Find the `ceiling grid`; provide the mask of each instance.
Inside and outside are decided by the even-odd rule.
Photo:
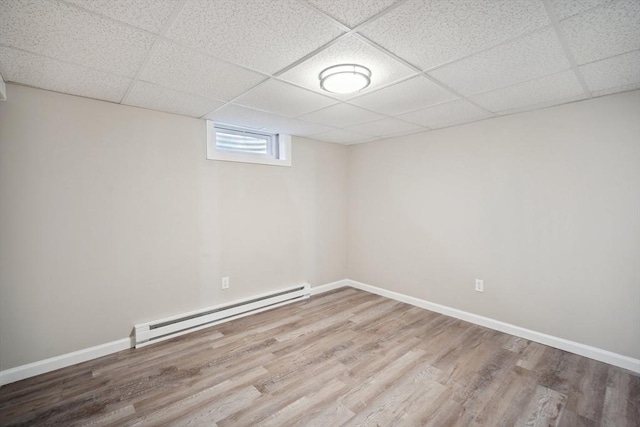
[[[574,72],[587,97],[591,99],[592,95],[578,67],[577,63],[573,54],[565,37],[559,21],[553,10],[553,7],[548,0],[541,0],[543,3],[546,9],[555,32],[558,38],[566,56],[571,66],[572,71]]]
[[[36,0],[0,1],[0,73],[7,82],[246,127],[293,134],[341,144],[353,144],[426,131],[640,88],[640,0],[303,0]],[[356,63],[372,70],[371,84],[359,93],[333,94],[320,89],[318,75],[324,68],[343,63]]]
[[[187,0],[180,0],[175,6],[170,17],[167,21],[163,26],[156,38],[152,46],[141,65],[128,88],[126,92],[120,101],[121,104],[125,102],[133,87],[135,85],[161,40],[161,39],[166,33],[182,10]]]

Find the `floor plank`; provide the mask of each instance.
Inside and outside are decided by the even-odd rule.
[[[300,302],[216,326],[140,349],[122,352],[0,387],[0,426],[76,425],[113,426],[363,426],[640,426],[640,377],[632,372],[355,289],[344,288]]]

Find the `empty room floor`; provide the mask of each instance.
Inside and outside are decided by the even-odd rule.
[[[635,374],[613,366],[351,288],[342,288],[307,300],[205,329],[148,347],[129,350],[0,387],[0,425],[94,425],[257,426],[422,425],[445,426],[588,426],[593,425],[640,426],[640,378]]]

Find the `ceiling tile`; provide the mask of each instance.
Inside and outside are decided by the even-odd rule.
[[[587,85],[591,91],[599,91],[611,89],[619,87],[626,87],[629,85],[640,84],[640,51],[636,51],[621,55],[584,65],[579,67],[582,74]]]
[[[571,68],[553,28],[548,28],[496,47],[429,72],[430,75],[462,94],[467,95],[484,92],[555,73]]]
[[[173,0],[65,0],[69,3],[72,3],[84,8],[101,14],[151,32],[158,33],[170,17],[177,3]]]
[[[327,132],[336,129],[315,123],[308,122],[298,119],[294,119],[282,117],[278,120],[273,120],[266,126],[262,129],[274,133],[282,133],[301,136],[309,136],[316,135],[320,133]]]
[[[192,51],[167,41],[161,41],[155,49],[140,78],[141,79],[167,87],[210,98],[224,100],[230,100],[240,95],[266,78],[265,76],[209,56]]]
[[[560,20],[562,20],[611,0],[549,0],[556,17]]]
[[[351,28],[354,28],[381,11],[389,7],[399,0],[352,0],[348,1],[340,0],[306,0],[311,4],[343,24]]]
[[[341,103],[306,115],[301,117],[304,120],[323,124],[328,126],[339,127],[339,128],[356,125],[365,122],[383,118],[381,115],[347,104]]]
[[[432,128],[437,128],[484,119],[492,116],[491,114],[480,108],[464,100],[460,99],[414,111],[400,115],[398,118],[424,126]]]
[[[115,102],[120,102],[132,80],[128,78],[97,71],[80,66],[53,60],[39,55],[0,46],[0,73],[6,81],[14,82],[36,87],[43,87],[53,91]]]
[[[268,73],[274,73],[328,42],[342,33],[338,28],[333,26],[329,20],[298,2],[290,1],[255,0],[251,1],[221,0],[213,2],[202,0],[195,0],[187,3],[168,33],[167,37],[180,40],[194,47],[235,63]]]
[[[263,129],[270,132],[304,136],[312,135],[332,130],[332,128],[315,123],[305,122],[301,120],[289,118],[269,113],[232,104],[228,104],[212,113],[208,114],[205,118],[220,123],[256,129]]]
[[[286,83],[272,79],[251,90],[233,102],[237,104],[266,111],[285,116],[294,117],[299,116],[328,106],[339,102],[333,99]]]
[[[593,9],[565,20],[561,24],[565,36],[578,64],[583,64],[630,51],[640,49],[640,0],[618,0]]]
[[[318,140],[343,144],[357,143],[361,142],[365,142],[377,139],[376,138],[363,134],[355,132],[339,129],[324,133],[313,136],[313,138]]]
[[[45,55],[50,57],[120,75],[133,77],[146,57],[153,43],[155,36],[144,31],[94,15],[63,3],[28,0],[0,1],[0,44],[18,48]]]
[[[527,0],[488,1],[466,0],[415,0],[406,2],[365,27],[362,34],[417,66],[427,69],[447,63],[490,47],[550,23],[542,2]]]
[[[533,105],[511,109],[505,110],[497,113],[498,116],[502,116],[520,113],[530,111],[542,109],[558,105],[570,103],[583,100],[588,97],[584,94],[567,98],[557,99]]]
[[[395,136],[429,130],[426,128],[394,118],[385,118],[385,119],[369,122],[347,128],[346,130],[357,132],[369,135],[382,137]]]
[[[320,87],[319,74],[328,67],[340,64],[357,64],[362,65],[370,69],[372,74],[370,86],[359,93],[363,93],[373,90],[383,85],[417,73],[415,71],[370,45],[353,36],[347,36],[334,44],[283,74],[279,77],[316,91],[326,93]],[[331,96],[342,99],[353,97],[355,94],[331,94]]]
[[[123,104],[135,106],[193,117],[200,117],[208,113],[221,106],[221,102],[164,88],[147,82],[137,81],[124,101]]]
[[[525,107],[562,99],[579,96],[585,94],[573,71],[569,70],[560,73],[485,93],[470,97],[470,99],[491,111],[497,112]]]
[[[348,102],[368,109],[385,114],[394,115],[424,107],[437,104],[455,99],[455,95],[432,82],[425,77],[421,75],[351,100]]]
[[[207,114],[204,118],[218,123],[235,126],[256,129],[260,129],[268,125],[270,121],[274,119],[274,117],[281,117],[271,113],[231,104],[227,104],[221,108]]]
[[[627,85],[600,90],[592,91],[592,96],[596,97],[622,92],[636,90],[640,89],[640,83],[633,83]]]

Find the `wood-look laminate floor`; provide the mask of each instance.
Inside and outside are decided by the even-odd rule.
[[[217,326],[144,348],[126,351],[0,387],[0,425],[74,425],[273,426],[419,426],[640,426],[640,377],[622,369],[351,288],[345,288],[300,302]]]

